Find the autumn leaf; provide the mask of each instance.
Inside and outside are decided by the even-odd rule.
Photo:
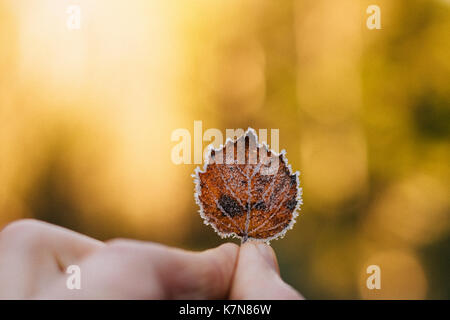
[[[299,185],[298,172],[293,173],[286,159],[284,150],[279,154],[269,149],[265,143],[259,145],[257,135],[253,129],[249,128],[245,134],[236,140],[228,139],[224,146],[217,149],[210,147],[202,171],[198,166],[193,174],[195,186],[195,199],[200,208],[199,212],[205,224],[212,226],[221,237],[235,236],[245,242],[250,239],[268,242],[279,237],[283,237],[287,230],[292,228],[302,203],[302,191]]]

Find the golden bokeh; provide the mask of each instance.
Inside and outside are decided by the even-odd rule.
[[[173,130],[186,128],[194,141],[194,121],[201,120],[203,133],[210,128],[232,128],[279,129],[279,148],[285,150],[294,170],[299,170],[305,200],[297,223],[284,239],[273,242],[284,278],[308,298],[418,299],[450,297],[448,254],[450,247],[450,142],[450,2],[441,0],[356,1],[296,0],[277,1],[261,0],[200,1],[116,0],[0,0],[0,228],[13,220],[29,217],[45,220],[103,240],[115,237],[132,237],[192,249],[206,249],[222,242],[200,219],[193,197],[192,164],[177,165],[171,161]],[[371,264],[381,266],[381,291],[366,288],[366,267]],[[381,30],[368,30],[366,8],[373,3],[381,8]],[[68,5],[78,5],[81,10],[81,29],[68,29]]]
[[[367,267],[361,270],[359,281],[360,294],[362,299],[425,299],[428,285],[424,271],[418,258],[412,253],[405,251],[387,251],[373,254],[364,265],[369,266],[374,264],[380,267],[381,273],[381,285],[379,290],[373,289],[367,289],[366,282],[368,275],[366,271]]]

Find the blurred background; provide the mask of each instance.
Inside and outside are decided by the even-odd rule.
[[[199,217],[193,195],[192,173],[196,165],[175,165],[171,160],[171,132],[182,127],[193,133],[193,120],[201,120],[204,128],[263,128],[280,130],[279,148],[285,149],[294,170],[300,170],[305,201],[295,227],[282,240],[272,241],[284,278],[307,298],[396,299],[450,298],[450,0],[344,0],[338,1],[316,0],[179,0],[175,1],[57,0],[0,0],[0,227],[19,218],[38,218],[104,240],[116,237],[131,237],[199,251],[224,242]],[[381,267],[381,290],[366,289],[366,268],[373,263]],[[373,3],[381,8],[381,30],[368,30],[366,8]],[[81,29],[67,29],[67,7],[74,4],[81,7]]]

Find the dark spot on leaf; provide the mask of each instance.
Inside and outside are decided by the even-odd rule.
[[[287,208],[292,211],[293,210],[294,210],[297,204],[297,200],[296,199],[292,199],[286,202],[286,208]]]
[[[296,186],[297,184],[297,177],[294,173],[294,175],[291,175],[290,178],[290,182],[291,186]]]
[[[271,178],[271,176],[267,175],[262,175],[257,178],[257,182],[260,184],[266,184],[270,182]]]
[[[266,209],[266,205],[265,205],[264,201],[259,201],[255,203],[254,207],[257,211],[258,210],[262,211]]]
[[[218,202],[219,204],[226,213],[231,217],[233,217],[237,215],[242,215],[243,213],[243,209],[240,205],[237,200],[234,199],[234,198],[227,195],[222,195],[219,200]]]

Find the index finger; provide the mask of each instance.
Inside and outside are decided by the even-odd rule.
[[[201,252],[192,252],[152,243],[129,240],[115,240],[83,261],[80,267],[82,271],[82,290],[65,291],[66,298],[83,299],[224,299],[228,297],[232,277],[239,249],[237,245],[228,243],[215,248]]]

